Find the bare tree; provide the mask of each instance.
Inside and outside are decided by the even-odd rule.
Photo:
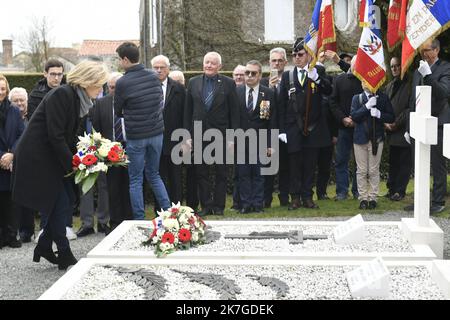
[[[51,26],[48,17],[43,17],[39,18],[35,17],[31,17],[31,24],[29,28],[22,36],[19,41],[21,48],[27,52],[30,58],[31,67],[35,69],[36,72],[42,72],[45,61],[49,59],[50,53],[50,36]]]

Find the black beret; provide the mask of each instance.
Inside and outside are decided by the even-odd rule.
[[[291,51],[296,52],[297,52],[303,49],[304,49],[304,38],[302,37],[298,37],[300,38],[297,38],[293,46],[293,50]]]
[[[353,59],[353,56],[347,53],[341,53],[339,56],[340,59],[343,59],[347,57],[351,59],[352,57]]]

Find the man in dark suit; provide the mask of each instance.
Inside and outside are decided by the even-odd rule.
[[[178,142],[170,140],[173,131],[183,127],[183,112],[186,94],[184,86],[168,77],[170,69],[170,61],[166,56],[158,55],[151,60],[152,69],[156,72],[161,83],[163,91],[164,103],[163,115],[164,123],[163,146],[160,163],[160,174],[166,186],[171,200],[175,204],[182,201],[182,174],[181,165],[175,165],[171,159],[171,152],[173,147]],[[156,205],[157,209],[160,206]]]
[[[237,99],[235,82],[233,80],[218,73],[221,68],[221,56],[215,52],[209,52],[204,56],[203,65],[204,74],[193,78],[189,82],[187,92],[184,114],[184,127],[190,131],[192,138],[194,129],[194,122],[199,121],[202,126],[202,133],[209,129],[218,129],[225,136],[226,129],[237,129],[239,126],[239,109]],[[225,206],[227,175],[227,167],[225,164],[225,159],[220,163],[215,163],[215,186],[213,190],[209,178],[208,171],[209,167],[202,158],[201,164],[196,164],[196,172],[199,188],[199,196],[202,209],[201,214],[217,214],[222,215]],[[232,141],[224,141],[224,153],[234,148]],[[194,141],[202,141],[202,137],[194,137]],[[208,144],[202,143],[202,151]],[[211,191],[215,195],[211,198]],[[192,143],[191,139],[188,143]]]
[[[311,57],[305,49],[303,38],[298,38],[293,47],[293,60],[295,67],[293,71],[284,72],[281,80],[279,100],[281,116],[280,140],[287,143],[289,157],[291,182],[290,191],[293,200],[288,209],[293,210],[300,208],[300,197],[305,208],[319,208],[312,200],[312,190],[315,170],[317,163],[319,148],[325,144],[329,143],[330,134],[327,130],[326,117],[322,110],[324,105],[322,102],[323,96],[331,93],[331,85],[325,74],[325,70],[322,66],[310,67]]]
[[[276,114],[274,111],[274,96],[272,91],[267,87],[260,85],[260,81],[262,72],[262,66],[260,62],[253,60],[246,63],[245,78],[245,86],[241,86],[237,87],[237,92],[241,117],[240,124],[243,130],[255,129],[257,138],[259,135],[259,130],[262,129],[268,130],[267,141],[270,141],[270,129],[276,128]],[[246,159],[245,164],[237,164],[239,187],[239,191],[242,207],[240,213],[249,213],[253,211],[258,213],[263,212],[264,200],[264,176],[260,175],[262,166],[259,157],[254,165],[250,163],[249,154],[249,145],[245,141]],[[272,150],[268,149],[266,152],[270,154]],[[257,146],[260,146],[258,141]],[[257,153],[259,156],[259,149]]]
[[[117,117],[114,113],[114,94],[116,81],[123,75],[117,72],[111,74],[107,83],[109,95],[97,100],[94,110],[92,124],[96,131],[102,134],[102,136],[113,141],[121,142],[125,146],[126,137],[123,124],[123,118]],[[110,228],[114,230],[123,220],[132,220],[133,216],[131,207],[129,191],[129,182],[128,169],[125,167],[109,167],[107,174],[107,182],[109,202],[110,220]]]
[[[450,97],[450,63],[443,60],[439,59],[440,43],[437,39],[432,40],[430,39],[420,46],[420,54],[422,58],[418,69],[414,73],[412,84],[412,92],[410,102],[410,111],[415,112],[416,90],[416,86],[421,85],[432,86],[431,115],[438,118],[438,145],[431,145],[431,162],[433,178],[431,213],[437,213],[442,212],[445,208],[445,197],[447,190],[447,172],[446,159],[443,154],[443,125],[450,122],[450,109],[448,100]],[[404,210],[414,210],[414,206],[408,206]]]
[[[390,62],[390,66],[393,77],[392,81],[387,84],[386,89],[386,93],[392,105],[395,117],[394,123],[385,123],[384,125],[387,136],[387,141],[389,145],[389,175],[387,183],[389,200],[399,201],[404,198],[406,190],[410,177],[412,164],[411,149],[404,136],[406,130],[407,120],[409,112],[409,103],[411,87],[407,77],[400,79],[401,67],[399,57],[393,57]]]
[[[270,53],[269,60],[271,71],[270,76],[261,79],[261,85],[271,88],[274,92],[275,99],[275,103],[277,103],[277,98],[280,91],[280,84],[281,78],[288,61],[287,60],[286,49],[279,47],[271,49]],[[289,202],[289,160],[286,143],[281,143],[279,146],[279,161],[278,184],[279,193],[278,196],[281,206],[288,206]],[[275,175],[267,175],[265,178],[265,207],[268,208],[271,206]],[[277,121],[281,120],[279,113],[279,109],[276,104],[275,111],[277,114]],[[277,123],[277,129],[281,126]]]

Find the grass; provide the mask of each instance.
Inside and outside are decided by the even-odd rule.
[[[272,206],[270,209],[265,209],[263,213],[255,214],[257,213],[241,215],[230,209],[232,205],[232,197],[227,195],[226,208],[223,216],[206,216],[205,220],[240,219],[265,219],[288,218],[315,217],[353,216],[363,212],[359,208],[359,200],[353,200],[352,196],[348,200],[340,201],[334,201],[335,191],[335,185],[328,186],[327,193],[331,200],[324,200],[316,201],[320,209],[306,209],[302,208],[292,211],[288,211],[286,207],[280,207],[278,197],[274,192]],[[405,198],[401,201],[393,201],[381,196],[387,193],[386,183],[381,180],[378,201],[378,207],[374,210],[366,210],[365,213],[380,214],[389,211],[401,211],[405,206],[413,203],[414,180],[411,180],[408,186]],[[441,213],[433,216],[445,218],[450,218],[450,196],[446,196],[446,200],[447,208]],[[146,219],[149,220],[155,217],[152,211],[152,206],[148,205],[146,211]],[[79,217],[74,217],[74,230],[78,230],[81,224]],[[449,179],[447,179],[448,183],[448,190],[450,190]]]

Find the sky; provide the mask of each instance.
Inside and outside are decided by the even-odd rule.
[[[19,41],[31,26],[33,17],[40,19],[47,17],[51,27],[49,32],[52,46],[63,47],[71,47],[73,43],[81,43],[83,39],[124,40],[139,39],[139,0],[19,0],[2,0],[1,7],[2,16],[0,20],[0,39],[13,39],[15,55],[20,51]]]

